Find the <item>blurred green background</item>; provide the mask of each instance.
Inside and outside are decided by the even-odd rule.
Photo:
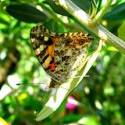
[[[77,125],[79,120],[85,125],[125,125],[125,55],[121,53],[112,46],[106,44],[101,51],[100,55],[94,65],[89,71],[88,75],[74,91],[68,96],[73,98],[79,105],[76,105],[74,109],[72,110],[66,107],[66,104],[71,102],[66,99],[65,101],[57,111],[45,120],[40,122],[36,122],[35,119],[36,113],[38,113],[44,105],[47,100],[49,96],[49,92],[43,88],[43,87],[40,83],[41,80],[44,80],[45,74],[41,66],[35,56],[29,39],[30,29],[35,25],[40,22],[44,23],[44,25],[52,31],[57,32],[64,32],[75,31],[79,30],[78,24],[69,13],[67,13],[64,9],[57,5],[51,0],[1,0],[0,3],[0,123],[3,125],[51,125],[57,125],[68,124],[73,123]],[[125,0],[115,0],[109,9],[101,20],[101,22],[106,28],[119,37],[125,41]],[[91,14],[96,15],[98,11],[100,11],[105,1],[101,0],[87,0],[72,0],[74,3],[87,12]],[[43,12],[38,8],[43,7]]]

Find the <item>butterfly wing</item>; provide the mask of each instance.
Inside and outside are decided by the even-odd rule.
[[[91,41],[91,37],[88,35],[82,32],[67,33],[59,34],[54,33],[50,33],[48,29],[47,29],[42,25],[37,25],[37,26],[32,28],[30,36],[33,48],[35,51],[36,56],[37,56],[39,61],[43,67],[51,77],[52,79],[51,84],[50,82],[50,87],[54,87],[55,86],[63,83],[72,76],[73,72],[77,70],[79,70],[80,66],[84,61],[84,58],[87,54],[87,47],[90,43]]]

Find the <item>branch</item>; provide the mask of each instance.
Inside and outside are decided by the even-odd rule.
[[[88,14],[77,6],[70,0],[56,0],[56,2],[57,2],[67,11],[76,19],[77,19],[79,23],[83,25],[89,32],[95,34],[97,36],[98,36],[106,42],[117,48],[118,50],[124,53],[125,53],[125,41],[124,41],[116,36],[114,35],[101,25],[97,24],[94,24],[92,20],[90,19]]]

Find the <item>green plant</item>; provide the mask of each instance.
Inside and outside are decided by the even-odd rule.
[[[16,48],[19,53],[21,59],[19,59],[17,54],[16,56],[14,51],[14,57],[21,61],[18,65],[23,65],[23,63],[26,63],[30,70],[23,69],[23,71],[18,68],[16,72],[22,76],[22,81],[25,83],[32,82],[31,77],[34,78],[34,73],[30,73],[38,70],[39,65],[35,59],[32,59],[32,50],[28,41],[27,43],[28,36],[23,33],[23,30],[28,31],[28,35],[30,31],[29,31],[33,24],[28,23],[42,23],[52,31],[55,32],[61,32],[80,31],[84,30],[84,31],[89,33],[93,36],[95,40],[92,46],[93,47],[85,62],[82,66],[81,70],[76,75],[81,77],[77,78],[71,78],[67,83],[62,85],[61,87],[57,88],[57,92],[53,95],[49,95],[49,100],[40,113],[38,114],[36,119],[39,121],[45,118],[57,110],[57,109],[65,98],[75,88],[76,88],[86,75],[90,68],[94,63],[97,57],[102,56],[102,57],[108,53],[108,49],[114,53],[118,51],[125,53],[125,45],[124,41],[115,35],[117,28],[119,34],[122,34],[124,28],[118,28],[119,26],[124,27],[123,23],[125,16],[124,18],[125,5],[123,0],[119,0],[113,3],[111,0],[107,0],[105,4],[100,0],[95,1],[95,0],[84,1],[78,0],[44,0],[38,1],[28,0],[27,2],[24,0],[23,3],[18,0],[13,3],[9,1],[2,1],[1,6],[1,16],[0,18],[2,34],[1,41],[6,39],[9,43],[5,44],[5,48],[3,42],[1,48],[2,52],[10,51]],[[104,65],[105,73],[103,69],[102,73],[99,69],[100,75],[94,82],[101,81],[108,83],[110,83],[109,81],[105,81],[102,77],[108,77],[106,73],[106,69],[110,63],[109,68],[113,67],[108,59],[102,63]],[[22,58],[27,58],[25,51],[30,58],[29,62],[21,62]],[[3,83],[6,82],[6,78],[10,72],[5,68],[6,73],[4,74],[5,79]],[[7,15],[6,11],[18,20],[13,19],[9,16],[5,17]],[[123,58],[121,55],[120,61],[121,59],[119,66],[123,67],[122,63]],[[100,24],[107,22],[107,28],[105,28]],[[103,44],[107,44],[111,44],[103,48]],[[9,57],[6,58],[6,62],[10,62]],[[20,47],[24,45],[26,47],[23,49]],[[26,73],[28,77],[23,78]],[[20,22],[22,21],[27,22],[27,24]],[[99,66],[97,59],[96,66]],[[105,107],[110,104],[107,102],[109,104],[104,104]],[[6,66],[3,62],[3,67],[7,67]],[[124,39],[123,35],[119,36]],[[110,57],[113,58],[113,53]],[[93,72],[98,70],[96,68]],[[44,76],[42,69],[42,76]],[[11,24],[8,22],[13,21]],[[114,34],[110,33],[111,30]],[[28,4],[32,2],[32,5]],[[10,34],[8,38],[7,34]],[[61,89],[65,87],[67,89]],[[38,87],[36,90],[39,91]],[[11,68],[11,63],[9,63]],[[113,75],[109,77],[114,77]],[[15,88],[13,92],[11,93],[15,92]],[[6,10],[3,9],[6,7]],[[17,64],[17,61],[14,62]],[[118,74],[116,73],[117,78]],[[104,116],[107,114],[103,114]],[[18,42],[21,41],[21,43]],[[111,29],[109,30],[106,29]],[[117,58],[117,53],[116,56]],[[108,57],[109,59],[109,54]],[[123,74],[125,73],[120,73]],[[118,113],[119,116],[119,112]]]

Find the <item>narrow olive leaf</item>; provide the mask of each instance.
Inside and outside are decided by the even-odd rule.
[[[51,0],[48,0],[44,2],[48,4],[49,4],[52,9],[57,13],[62,15],[71,17],[71,15],[62,7],[58,4],[55,4],[55,2]],[[85,10],[88,11],[91,4],[91,0],[85,1],[87,0],[72,0],[76,5],[80,7],[80,8]],[[84,4],[81,4],[82,3]]]
[[[35,7],[28,4],[23,3],[21,4],[11,4],[6,7],[6,11],[12,16],[21,21],[36,23],[43,22],[47,19],[47,17],[43,12],[39,10]]]
[[[50,97],[48,101],[45,105],[44,107],[37,116],[36,119],[38,121],[39,121],[44,119],[50,115],[55,111],[57,110],[57,109],[63,101],[72,90],[76,87],[77,83],[77,81],[80,79],[76,78],[70,78],[70,80],[64,83],[57,88],[56,93],[55,93],[52,95]],[[85,64],[84,62],[83,67]],[[85,61],[87,59],[86,57]],[[80,75],[82,74],[77,74]]]
[[[88,1],[84,0],[70,0],[73,2],[79,7],[87,12],[88,12],[91,6],[92,2],[92,0],[86,0]]]
[[[104,19],[113,20],[117,21],[115,20],[121,20],[125,19],[125,3],[123,3],[119,5],[112,8],[111,11],[108,12],[104,17]]]
[[[80,71],[79,72],[75,72],[74,74],[74,77],[72,78],[71,78],[65,83],[64,83],[57,88],[56,93],[50,96],[49,100],[48,101],[45,105],[43,109],[39,112],[36,118],[37,122],[38,121],[42,120],[46,118],[50,115],[55,111],[57,110],[57,109],[63,101],[75,87],[79,86],[78,85],[81,81],[86,75],[89,70],[92,66],[98,56],[100,51],[102,47],[102,43],[101,41],[97,49],[93,54],[88,57],[87,55],[84,60],[85,60],[81,67]],[[79,77],[75,77],[75,76],[81,76]]]
[[[70,16],[68,17],[72,16],[64,9],[62,8],[64,7],[59,6],[61,5],[55,4],[55,2],[51,0],[48,0],[44,3],[46,3],[57,13],[64,16]]]

